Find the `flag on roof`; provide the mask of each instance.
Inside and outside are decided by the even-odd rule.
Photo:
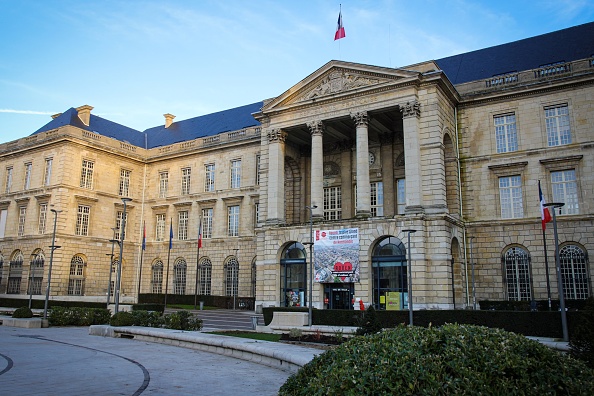
[[[341,39],[345,37],[345,30],[343,24],[341,11],[340,10],[337,24],[337,28],[335,33],[334,40],[336,40]]]
[[[539,195],[540,205],[541,219],[542,227],[543,231],[546,230],[546,223],[551,221],[552,219],[550,212],[548,208],[549,207],[545,207],[546,202],[541,189],[540,180],[539,181],[538,185],[539,189]]]

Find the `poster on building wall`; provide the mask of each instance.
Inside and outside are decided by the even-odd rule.
[[[315,281],[321,283],[344,283],[359,282],[359,232],[358,228],[348,228],[350,229],[330,230],[316,230],[314,244],[315,270]]]

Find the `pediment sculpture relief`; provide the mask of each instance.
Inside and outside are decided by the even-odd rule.
[[[386,79],[372,78],[372,77],[355,74],[347,71],[334,71],[323,78],[320,83],[301,98],[301,100],[307,100],[357,88],[366,86],[375,85],[388,80]]]

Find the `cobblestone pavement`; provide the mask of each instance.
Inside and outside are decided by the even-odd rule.
[[[224,356],[171,346],[120,338],[107,338],[88,335],[88,328],[55,327],[39,329],[28,329],[0,326],[0,388],[2,394],[11,395],[234,395],[275,395],[290,373],[253,363]]]

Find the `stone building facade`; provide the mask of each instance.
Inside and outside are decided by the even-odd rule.
[[[592,234],[594,179],[590,170],[594,164],[594,49],[579,41],[574,52],[564,53],[563,40],[576,40],[594,30],[593,23],[542,36],[443,59],[394,69],[332,60],[277,97],[243,107],[176,122],[172,114],[165,114],[165,124],[142,132],[127,128],[91,114],[91,105],[67,110],[30,136],[0,146],[0,296],[26,298],[45,294],[51,247],[55,245],[51,283],[51,298],[103,301],[116,282],[120,232],[125,203],[126,221],[122,260],[121,303],[135,302],[138,293],[203,294],[254,297],[256,306],[314,306],[318,308],[350,309],[355,298],[382,309],[406,309],[410,292],[415,308],[465,308],[480,300],[532,300],[558,297],[552,222],[542,231],[539,184],[546,200],[565,202],[556,217],[565,297],[579,300],[592,295],[590,252],[594,249]],[[533,55],[524,49],[546,45],[553,53]],[[548,56],[549,64],[537,57]]]

